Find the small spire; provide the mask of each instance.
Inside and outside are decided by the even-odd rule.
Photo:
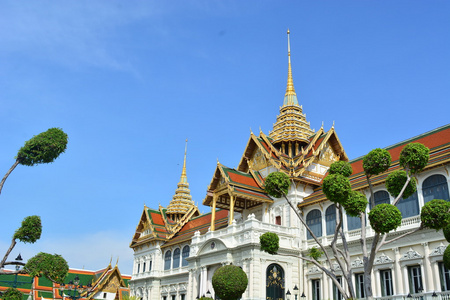
[[[182,172],[180,182],[182,182],[187,183],[186,166],[186,159],[187,149],[187,145],[188,139],[186,139],[185,148],[184,159]]]

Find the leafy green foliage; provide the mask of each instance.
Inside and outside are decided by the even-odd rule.
[[[279,238],[277,234],[271,232],[267,232],[260,236],[261,251],[262,250],[269,253],[270,254],[276,254],[279,248]]]
[[[325,253],[319,249],[315,247],[311,247],[313,248],[310,248],[308,252],[308,256],[317,261],[318,261],[318,259]]]
[[[350,163],[345,161],[337,161],[333,163],[332,163],[328,171],[330,175],[331,174],[340,174],[346,177],[349,177],[353,172],[353,170]]]
[[[20,164],[28,166],[33,166],[37,164],[46,163],[50,163],[54,161],[58,156],[66,150],[68,139],[68,135],[58,128],[51,128],[46,131],[41,133],[27,141],[23,147],[19,149],[17,156],[17,160]]]
[[[391,204],[384,203],[377,205],[370,211],[368,215],[371,226],[377,233],[387,233],[390,231],[395,229],[401,225],[402,216],[400,210],[395,206]]]
[[[449,241],[450,243],[450,224],[449,224],[443,228],[443,232],[444,236],[448,243]]]
[[[391,155],[386,149],[376,148],[369,152],[363,159],[363,167],[367,175],[376,175],[381,173],[387,171],[390,166],[391,162]]]
[[[279,172],[275,172],[271,173],[266,177],[265,182],[264,189],[266,193],[273,197],[278,198],[282,197],[284,195],[282,194],[287,195],[290,184],[289,177],[285,173]]]
[[[322,189],[324,193],[330,201],[341,203],[345,203],[348,199],[349,195],[351,191],[351,187],[350,182],[348,178],[340,174],[329,174],[323,181]]]
[[[427,165],[429,158],[429,149],[421,143],[410,143],[403,148],[400,154],[400,165],[404,168],[410,170],[411,174],[415,174],[421,171]]]
[[[359,216],[361,212],[365,212],[368,202],[367,197],[366,199],[365,195],[360,192],[351,190],[347,199],[348,200],[343,203],[344,210],[345,209],[347,214],[354,217],[358,217]]]
[[[246,289],[248,284],[248,280],[247,276],[244,271],[240,268],[236,266],[231,265],[223,266],[216,270],[212,278],[212,283],[214,290],[219,298],[223,300],[236,300],[240,298]]]
[[[214,299],[207,297],[203,297],[199,298],[199,300],[214,300]]]
[[[401,170],[397,170],[389,174],[386,180],[385,184],[388,191],[394,198],[398,196],[407,180],[407,176],[406,172]],[[413,176],[404,191],[402,197],[404,199],[408,198],[416,192],[416,181]]]
[[[29,216],[25,218],[22,222],[21,227],[16,230],[14,234],[13,238],[25,243],[35,243],[38,239],[39,241],[42,231],[42,227],[41,220],[39,216],[33,215],[35,216]]]
[[[435,199],[426,203],[423,207],[420,214],[423,227],[426,227],[438,230],[443,228],[449,225],[450,217],[449,211],[450,209],[450,202],[443,200],[439,199]]]
[[[450,246],[449,244],[444,252],[443,257],[443,261],[446,268],[450,268]]]
[[[24,268],[31,277],[39,277],[44,276],[53,282],[62,283],[66,276],[68,272],[68,264],[62,256],[56,254],[52,255],[47,253],[40,252],[35,256],[28,260]]]
[[[22,293],[15,288],[11,287],[6,290],[6,291],[3,295],[2,299],[5,300],[22,300]]]

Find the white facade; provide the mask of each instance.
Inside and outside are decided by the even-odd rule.
[[[294,300],[294,286],[298,287],[298,300],[303,292],[307,300],[336,299],[332,281],[315,266],[298,259],[301,254],[316,244],[312,239],[307,239],[306,232],[288,204],[283,199],[276,199],[273,204],[264,204],[255,209],[235,215],[236,219],[226,228],[201,234],[197,231],[190,242],[162,249],[158,243],[135,250],[134,272],[130,284],[131,293],[147,300],[190,300],[210,294],[214,299],[214,292],[211,282],[212,275],[219,266],[230,264],[240,266],[248,274],[249,284],[241,299],[266,299],[266,274],[270,265],[277,264],[284,270],[284,291],[291,291]],[[418,232],[386,246],[377,254],[372,280],[375,299],[386,295],[386,284],[392,283],[392,294],[388,298],[398,297],[404,298],[410,293],[414,296],[430,297],[435,290],[441,296],[446,295],[444,289],[450,289],[449,282],[444,282],[446,277],[440,264],[443,252],[447,245],[442,233],[427,229]],[[351,258],[356,286],[358,282],[358,273],[362,273],[361,248],[359,241],[360,229],[345,231],[351,251]],[[190,252],[187,266],[164,270],[164,260],[166,252],[170,250],[173,255],[176,248],[182,249],[189,244]],[[450,165],[445,165],[422,173],[417,177],[418,185],[418,202],[420,207],[424,205],[423,182],[431,176],[438,174],[444,177],[448,188],[450,181],[449,170]],[[280,236],[280,249],[278,255],[271,255],[260,251],[259,236],[268,231],[276,233]],[[331,236],[326,234],[326,223],[325,212],[331,202],[322,203],[304,207],[303,216],[314,210],[320,210],[322,233],[320,237],[323,244],[327,246],[331,243]],[[300,203],[313,191],[300,184],[296,189],[291,188],[288,197],[295,203]],[[392,236],[420,226],[420,215],[415,215],[403,219],[401,227]],[[414,278],[419,284],[419,292],[414,292]],[[375,186],[375,191],[385,190],[384,186]],[[369,227],[367,231],[369,239],[374,233]],[[348,220],[344,219],[344,229]],[[281,225],[276,225],[280,220],[281,216]],[[319,292],[312,291],[315,287]]]

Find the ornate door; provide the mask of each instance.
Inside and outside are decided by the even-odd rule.
[[[284,272],[281,266],[277,264],[272,264],[268,266],[266,273],[266,300],[284,300],[285,291],[284,278]]]

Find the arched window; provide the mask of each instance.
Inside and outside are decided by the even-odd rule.
[[[179,268],[180,264],[180,250],[181,249],[177,248],[174,250],[173,257],[173,264],[172,268]]]
[[[306,223],[312,231],[316,237],[321,237],[322,235],[322,218],[321,213],[318,209],[314,209],[307,214],[306,219]],[[312,239],[312,237],[308,230],[307,233],[307,239]]]
[[[171,266],[171,252],[169,249],[165,254],[164,270],[169,270]]]
[[[389,194],[387,191],[378,191],[374,193],[374,198],[375,206],[379,204],[385,203],[389,204],[390,203],[390,199]],[[372,208],[371,204],[370,206]],[[369,202],[371,203],[371,201]]]
[[[325,218],[326,216],[326,233],[327,235],[331,235],[334,234],[336,226],[336,208],[335,204],[333,204],[326,209]]]
[[[187,245],[183,247],[182,254],[182,266],[187,266],[188,264],[188,260],[187,262],[186,258],[189,257],[190,253],[190,247]]]
[[[349,231],[361,228],[361,221],[360,217],[354,217],[347,215],[347,228]]]
[[[442,199],[448,201],[450,200],[448,187],[446,178],[442,175],[432,175],[426,179],[423,183],[422,188],[424,200],[424,204],[434,199]]]
[[[398,202],[397,207],[399,209],[402,214],[402,218],[406,218],[418,215],[419,213],[419,208],[418,195],[416,191],[414,194],[404,200],[403,198]]]

